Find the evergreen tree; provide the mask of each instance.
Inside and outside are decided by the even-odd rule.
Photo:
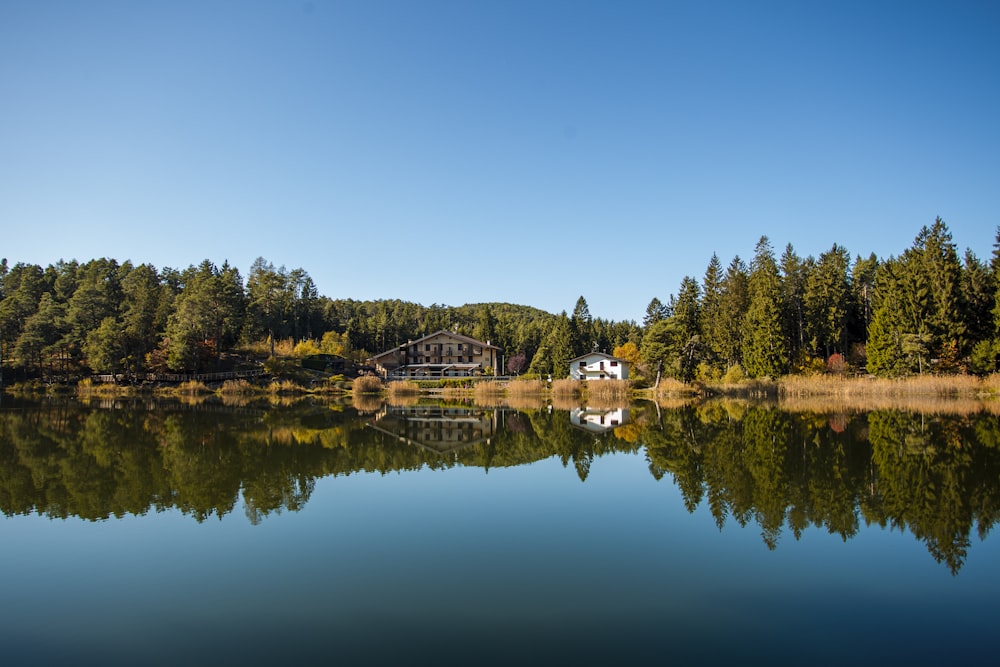
[[[142,365],[144,357],[156,348],[159,336],[166,327],[166,319],[160,307],[162,295],[159,276],[155,268],[150,265],[143,264],[134,268],[122,277],[123,300],[120,308],[122,324],[121,330],[126,370],[133,370]],[[87,352],[92,369],[94,361]],[[106,327],[103,321],[101,326]]]
[[[54,345],[60,338],[64,307],[60,304],[56,303],[50,292],[44,292],[41,296],[35,312],[26,319],[21,333],[16,342],[14,351],[21,364],[25,366],[34,366],[40,373],[43,369],[43,360],[50,347]]]
[[[116,318],[108,316],[104,319],[99,327],[89,332],[83,348],[90,368],[97,372],[116,375],[125,365],[127,356],[126,339],[122,334],[122,325]]]
[[[700,335],[701,331],[701,288],[696,279],[689,277],[683,277],[673,311],[673,315],[681,329],[682,335],[687,339]]]
[[[491,309],[488,305],[482,305],[479,309],[477,321],[472,337],[480,341],[491,343],[498,340],[496,330],[497,323]]]
[[[726,362],[727,367],[742,363],[744,354],[743,339],[744,320],[749,304],[749,286],[746,266],[737,255],[729,264],[722,285],[718,323],[718,351]]]
[[[834,244],[830,251],[821,254],[819,260],[807,279],[804,300],[809,341],[814,353],[821,354],[826,358],[836,351],[846,351],[846,329],[849,310],[850,296],[849,270],[850,258],[846,249]]]
[[[257,340],[265,334],[270,342],[271,352],[273,356],[276,335],[281,333],[285,313],[287,273],[284,268],[276,270],[273,264],[267,261],[262,257],[258,257],[253,263],[247,278],[246,291],[249,303],[245,329],[245,335],[249,341]]]
[[[89,333],[100,326],[106,317],[117,317],[122,298],[120,282],[119,267],[115,260],[101,259],[82,265],[77,273],[79,284],[68,303],[66,312],[67,344],[72,349],[81,350]]]
[[[994,336],[1000,338],[1000,224],[997,227],[991,260],[990,267],[993,277],[995,286],[993,315],[994,321]]]
[[[789,242],[782,256],[779,267],[782,283],[782,297],[783,331],[791,360],[798,360],[801,352],[806,348],[806,330],[805,299],[806,285],[814,263],[811,257],[805,260],[798,256]]]
[[[656,379],[658,372],[668,377],[681,378],[681,351],[682,345],[680,341],[682,335],[676,318],[670,317],[654,323],[646,332],[643,337],[642,345],[639,351],[645,376],[651,379]]]
[[[705,273],[702,283],[702,298],[700,316],[700,329],[707,356],[713,359],[721,357],[722,337],[720,326],[722,307],[722,273],[721,264],[717,254],[713,253]]]
[[[873,301],[873,309],[871,322],[868,328],[868,341],[866,346],[867,364],[867,371],[875,375],[894,377],[907,371],[906,357],[903,350],[903,328],[900,314],[903,309],[900,281],[897,274],[901,266],[897,260],[892,258],[880,264],[876,272],[875,287],[872,295]]]
[[[225,263],[221,271],[207,259],[198,268],[192,267],[185,273],[186,287],[175,301],[175,311],[168,320],[167,333],[169,340],[168,365],[175,370],[191,370],[200,368],[203,357],[214,357],[218,368],[222,351],[237,338],[245,308],[245,300],[239,271]]]
[[[657,322],[667,317],[669,313],[667,308],[657,297],[653,297],[647,306],[645,316],[643,322],[643,328],[647,329]]]
[[[993,312],[995,305],[995,296],[997,288],[992,271],[968,248],[964,257],[961,289],[966,310],[965,320],[968,327],[967,335],[970,341],[975,342],[992,339],[994,330]]]
[[[781,285],[777,267],[770,244],[766,236],[762,236],[757,244],[748,283],[749,302],[744,323],[744,365],[749,377],[778,377],[786,364],[784,343],[782,334],[780,301]]]
[[[569,359],[594,351],[596,341],[594,333],[593,321],[589,311],[589,307],[584,297],[580,296],[575,305],[573,313],[569,321],[570,326],[571,346],[572,353]]]
[[[554,379],[564,378],[569,375],[569,361],[575,357],[572,346],[570,321],[564,310],[555,321],[555,323],[546,341],[551,361],[551,374]]]
[[[852,300],[852,314],[849,321],[851,330],[850,339],[867,342],[869,324],[872,318],[872,307],[875,284],[875,278],[879,262],[873,252],[867,259],[862,259],[859,254],[854,261],[851,276]]]
[[[962,268],[952,236],[943,220],[938,216],[928,233],[921,232],[916,244],[921,248],[929,281],[931,297],[931,309],[928,319],[932,349],[946,369],[953,370],[958,356],[968,352],[966,309],[961,293]]]
[[[3,345],[4,358],[11,356],[8,350],[12,350],[30,316],[37,312],[42,294],[48,291],[42,266],[17,263],[4,275],[3,284],[4,299],[0,304],[0,345]]]
[[[534,374],[543,378],[552,373],[552,361],[548,346],[543,342],[537,349],[533,356],[528,370],[529,374]]]

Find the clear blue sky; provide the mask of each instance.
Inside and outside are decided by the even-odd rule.
[[[138,2],[3,0],[0,4],[0,257],[39,264],[104,257],[182,268],[205,259],[235,264],[245,275],[256,256],[310,273],[323,295],[335,298],[398,298],[428,305],[504,301],[569,312],[582,294],[596,317],[640,320],[651,297],[666,300],[686,274],[701,279],[713,251],[725,266],[736,254],[749,261],[758,237],[767,234],[778,255],[791,242],[800,256],[818,255],[837,242],[852,253],[888,257],[909,247],[921,226],[943,217],[960,249],[988,258],[1000,218],[1000,2],[771,2],[561,2],[501,0]]]

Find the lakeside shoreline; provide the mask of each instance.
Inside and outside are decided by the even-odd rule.
[[[538,398],[563,403],[569,400],[606,402],[639,400],[664,401],[696,401],[720,398],[755,400],[777,400],[783,403],[800,403],[818,399],[834,399],[839,404],[864,405],[917,399],[938,401],[951,400],[990,402],[1000,397],[1000,373],[982,377],[968,375],[940,376],[926,375],[892,379],[868,377],[788,376],[775,380],[748,380],[737,383],[683,383],[670,379],[661,381],[658,387],[638,387],[629,381],[607,381],[587,383],[566,379],[549,382],[529,379],[499,382],[484,378],[459,387],[443,382],[433,384],[410,381],[383,382],[374,378],[361,378],[308,387],[287,379],[258,384],[241,381],[228,381],[215,386],[192,380],[174,386],[94,384],[86,380],[77,384],[49,385],[38,383],[20,383],[3,387],[2,392],[13,394],[54,394],[84,397],[125,396],[189,397],[194,396],[241,396],[248,399],[272,397],[315,397],[348,398],[355,396],[394,398],[422,397],[463,398],[482,400]]]

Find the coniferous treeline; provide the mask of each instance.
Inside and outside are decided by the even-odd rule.
[[[399,300],[358,301],[320,296],[310,275],[301,268],[289,270],[258,258],[245,278],[227,262],[220,267],[208,260],[182,271],[102,258],[83,263],[62,261],[48,266],[0,261],[0,351],[8,380],[51,375],[77,376],[95,371],[105,373],[207,371],[218,369],[227,353],[253,342],[278,340],[315,341],[317,349],[361,361],[370,355],[443,328],[493,342],[504,350],[518,372],[525,370],[558,318],[533,307],[502,303],[424,306]],[[588,318],[588,339],[607,349],[639,336],[638,325]]]
[[[789,244],[778,259],[767,237],[760,238],[749,266],[736,256],[724,270],[718,256],[712,256],[702,281],[685,277],[677,294],[665,304],[654,298],[644,318],[640,361],[648,373],[657,368],[681,380],[717,378],[727,371],[754,377],[776,377],[788,373],[852,370],[890,377],[912,373],[996,372],[1000,358],[1000,228],[989,265],[967,250],[961,260],[946,224],[939,217],[931,227],[922,227],[910,248],[885,260],[857,255],[853,262],[847,249],[836,244],[818,257],[801,258]]]
[[[836,244],[817,258],[798,256],[790,244],[778,258],[767,237],[760,238],[749,266],[737,255],[726,266],[713,254],[702,279],[687,277],[665,303],[653,297],[641,323],[593,318],[582,295],[571,313],[555,315],[527,306],[504,303],[428,306],[397,300],[362,301],[322,297],[305,269],[278,267],[258,257],[245,277],[226,261],[220,267],[208,260],[183,270],[105,259],[48,265],[0,262],[0,352],[8,378],[97,372],[210,371],[220,367],[226,354],[244,344],[269,340],[316,341],[318,350],[359,359],[444,328],[494,343],[504,351],[506,371],[566,376],[569,359],[593,350],[612,352],[634,363],[637,375],[711,380],[725,376],[776,377],[785,373],[853,370],[887,376],[927,372],[995,372],[1000,360],[1000,228],[989,265],[968,251],[960,258],[946,224],[940,219],[920,230],[912,245],[896,258],[851,257],[847,249]]]

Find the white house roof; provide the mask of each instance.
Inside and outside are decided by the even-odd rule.
[[[591,358],[597,357],[609,360],[620,361],[618,362],[629,363],[625,360],[602,352],[592,352],[587,354],[579,356],[570,360],[570,363]]]

